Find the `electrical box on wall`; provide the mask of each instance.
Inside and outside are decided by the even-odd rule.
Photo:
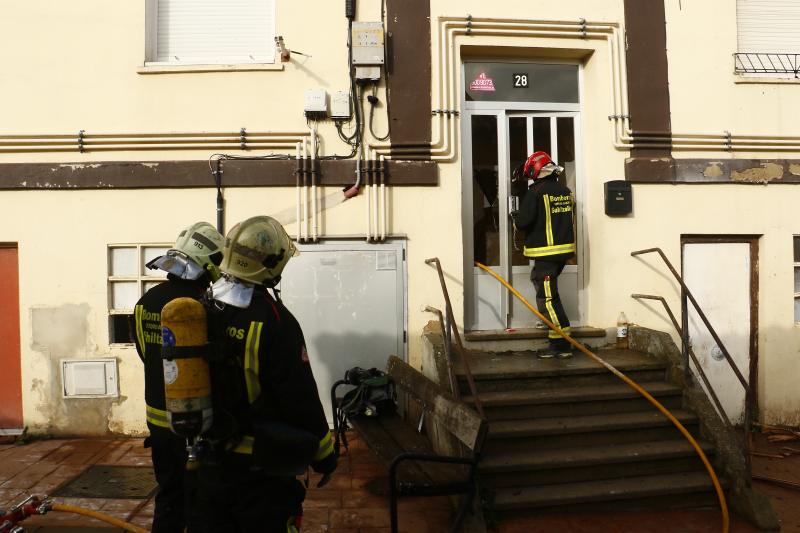
[[[631,214],[632,210],[632,191],[631,182],[622,180],[609,181],[604,184],[605,198],[605,213],[610,216],[623,216]]]
[[[337,91],[332,95],[331,102],[331,118],[348,120],[351,116],[350,99],[350,93],[345,91]]]
[[[384,64],[384,30],[382,22],[353,22],[351,39],[352,47],[352,62],[353,66],[380,66]]]
[[[304,112],[306,117],[311,118],[318,119],[327,117],[327,92],[323,89],[310,89],[305,92]]]
[[[107,359],[83,359],[61,360],[62,374],[62,390],[64,398],[95,398],[118,397],[117,360],[112,358]]]

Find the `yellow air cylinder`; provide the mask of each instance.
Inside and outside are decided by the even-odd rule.
[[[182,297],[172,300],[163,309],[161,314],[162,348],[167,418],[172,432],[191,440],[199,436],[210,428],[213,418],[209,366],[205,356],[208,344],[206,311],[201,303],[191,298]]]

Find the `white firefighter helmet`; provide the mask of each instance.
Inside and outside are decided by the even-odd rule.
[[[222,235],[210,224],[206,222],[197,222],[181,231],[173,247],[169,249],[165,255],[156,258],[147,264],[148,268],[163,270],[183,279],[197,280],[205,272],[209,272],[214,281],[219,277],[217,267],[221,263],[223,256],[222,252],[224,241]]]
[[[282,225],[273,218],[266,216],[256,216],[243,221],[232,228],[225,239],[224,257],[220,269],[228,275],[249,283],[273,286],[279,281],[282,272],[290,258],[298,254],[296,247]]]

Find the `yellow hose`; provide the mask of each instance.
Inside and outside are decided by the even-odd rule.
[[[133,533],[149,533],[147,530],[112,516],[96,511],[76,506],[57,503],[52,503],[52,509],[54,511],[69,512],[94,518],[105,522]]]
[[[589,357],[603,366],[644,397],[673,423],[676,427],[690,443],[702,461],[710,477],[718,497],[721,508],[723,533],[729,533],[729,514],[724,493],[714,470],[707,457],[697,442],[683,425],[659,402],[650,394],[634,381],[593,353],[584,346],[573,339],[566,333],[550,321],[537,310],[512,286],[504,279],[488,267],[475,261],[477,266],[491,275],[503,285],[531,311],[551,329],[556,332],[573,346]]]

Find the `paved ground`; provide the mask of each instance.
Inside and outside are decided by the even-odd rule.
[[[54,439],[37,441],[23,446],[0,445],[0,508],[30,493],[37,494],[50,493],[71,480],[92,464],[149,466],[149,453],[142,446],[142,439]],[[330,484],[322,489],[311,489],[306,500],[303,533],[388,533],[388,509],[385,499],[372,495],[364,488],[366,484],[383,474],[382,469],[362,443],[355,439],[349,455],[342,458],[340,469]],[[713,533],[720,531],[720,515],[717,510],[650,513],[594,514],[562,516],[542,516],[510,521],[495,528],[496,533],[556,532],[561,533]],[[401,532],[406,533],[440,533],[448,530],[450,511],[446,500],[429,498],[402,501],[400,507]],[[59,498],[58,501],[100,510],[147,528],[152,521],[153,500]],[[102,522],[74,515],[54,512],[42,517],[35,517],[25,522],[28,533],[82,533],[115,531]],[[800,532],[800,492],[757,481],[756,487],[769,495],[782,519],[784,532]],[[782,459],[754,458],[754,472],[800,483],[800,455]],[[731,529],[735,533],[749,533],[757,531],[734,516]],[[773,453],[781,448],[759,437],[756,444],[759,451]]]

